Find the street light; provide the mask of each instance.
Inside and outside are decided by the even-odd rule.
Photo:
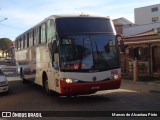
[[[1,20],[0,21],[1,22],[7,20],[9,18],[5,18]]]

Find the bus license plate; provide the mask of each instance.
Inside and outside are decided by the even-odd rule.
[[[96,89],[100,89],[100,87],[98,86],[94,86],[96,87],[91,87],[92,90]]]

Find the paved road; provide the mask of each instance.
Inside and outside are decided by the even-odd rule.
[[[19,77],[15,72],[15,66],[10,63],[5,63],[2,61],[0,61],[0,65],[7,76],[7,77],[9,81],[10,88],[10,92],[8,95],[2,94],[0,94],[0,111],[160,111],[160,85],[137,82],[137,83],[132,82],[123,80],[121,88],[117,90],[101,91],[91,95],[78,96],[77,98],[60,97],[56,95],[53,94],[52,96],[47,96],[41,87],[34,84],[22,84],[22,82]],[[63,118],[57,117],[59,118],[44,118],[47,119],[53,119],[60,120],[58,119],[72,120],[76,119],[77,120],[85,119],[86,118],[79,117],[73,118],[67,117],[68,118]],[[102,119],[106,120],[106,118],[104,117],[88,117],[87,119],[97,120],[98,119]],[[142,119],[146,120],[146,119],[150,120],[151,119],[155,120],[156,119],[158,120],[158,118],[135,118],[131,117],[130,120],[135,119]],[[120,119],[124,120],[129,118],[123,117],[119,118],[117,117],[111,119]],[[0,118],[0,119],[5,120],[9,120],[14,118]]]

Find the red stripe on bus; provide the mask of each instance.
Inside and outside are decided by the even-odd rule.
[[[60,80],[61,94],[87,94],[96,92],[101,90],[105,90],[116,89],[120,88],[121,80],[120,78],[119,80],[115,80],[103,81],[98,82],[82,83],[67,83],[64,81]]]

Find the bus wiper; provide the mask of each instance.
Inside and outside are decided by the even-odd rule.
[[[96,50],[98,58],[98,62],[100,59],[100,54],[98,48],[96,41],[95,40]]]
[[[78,69],[81,69],[82,66],[82,62],[84,53],[84,37],[83,40],[83,47],[82,45],[83,50],[81,55],[81,59],[80,60]]]

